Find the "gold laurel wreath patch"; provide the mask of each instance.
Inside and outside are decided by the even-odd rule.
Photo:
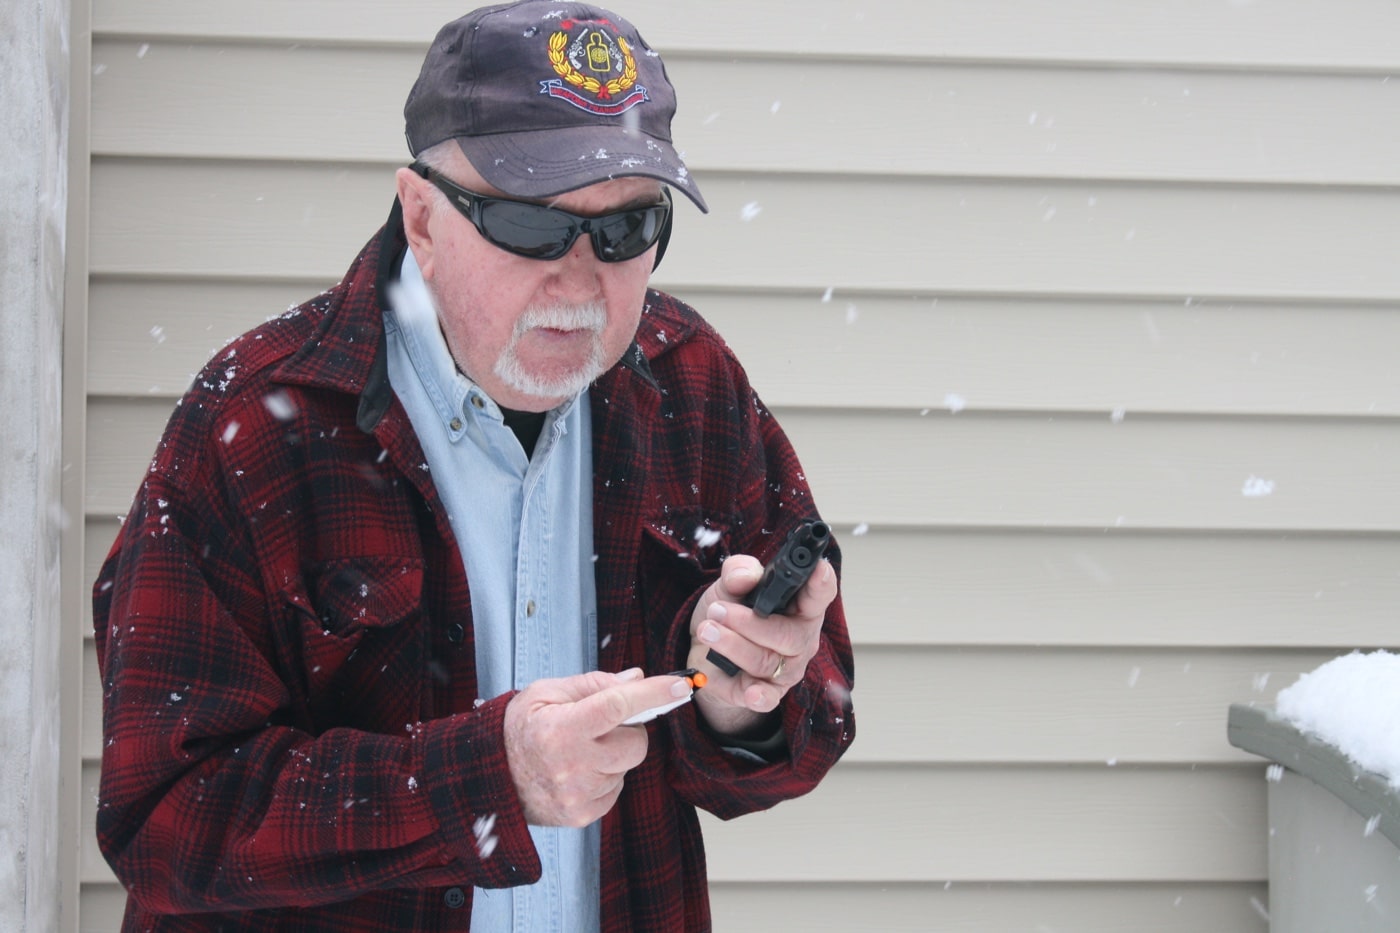
[[[634,57],[625,38],[619,36],[617,40],[618,48],[622,52],[624,69],[621,76],[603,83],[591,76],[585,75],[574,68],[564,51],[570,38],[566,32],[557,32],[549,38],[549,58],[556,73],[565,81],[591,94],[607,97],[626,91],[635,84],[638,74]],[[600,94],[605,88],[607,94]]]

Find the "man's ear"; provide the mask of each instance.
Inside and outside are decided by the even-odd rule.
[[[401,206],[405,237],[425,279],[432,280],[433,241],[430,225],[433,192],[428,181],[412,169],[406,167],[398,169],[396,176],[397,194]]]

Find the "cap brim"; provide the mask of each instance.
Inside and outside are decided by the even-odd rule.
[[[652,177],[682,192],[705,214],[709,209],[696,183],[672,145],[637,131],[629,132],[606,126],[558,127],[537,131],[458,137],[458,143],[471,164],[486,181],[507,195],[524,198],[546,198],[619,177]]]

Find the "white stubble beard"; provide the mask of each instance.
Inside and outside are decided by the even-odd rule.
[[[504,384],[518,392],[537,398],[566,399],[581,393],[611,365],[605,360],[602,337],[607,321],[606,306],[599,301],[586,304],[530,308],[517,320],[512,335],[498,357],[493,372]],[[526,333],[535,328],[589,331],[591,337],[588,355],[582,363],[563,373],[547,376],[530,372],[519,357],[519,346]]]

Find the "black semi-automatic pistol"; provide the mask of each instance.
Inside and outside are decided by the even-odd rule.
[[[785,611],[793,599],[807,581],[823,556],[831,540],[830,528],[824,521],[807,521],[792,530],[777,554],[766,567],[758,584],[741,601],[761,617]],[[718,651],[711,649],[706,658],[731,677],[739,674],[740,668]]]

